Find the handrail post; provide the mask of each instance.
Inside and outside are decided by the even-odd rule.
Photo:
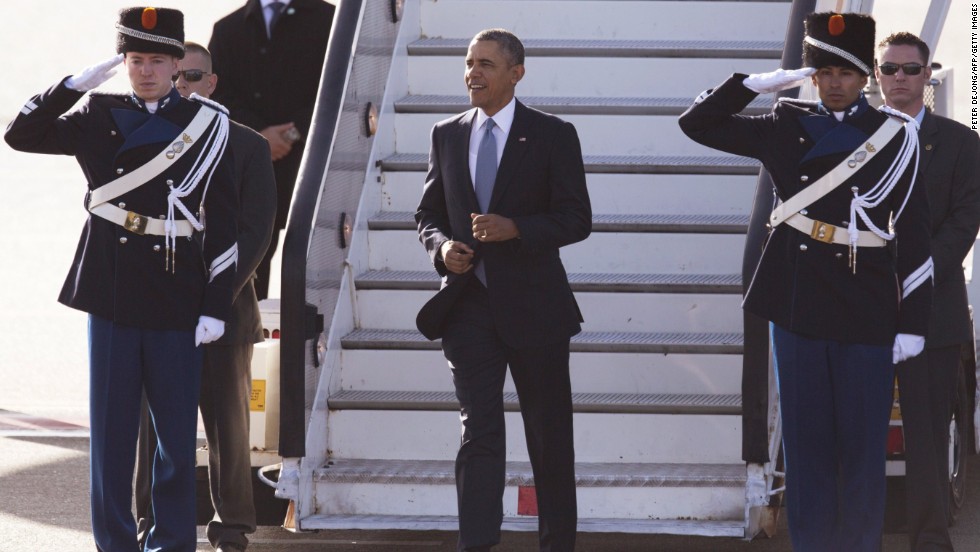
[[[769,330],[768,321],[743,310],[743,328],[744,336],[742,378],[742,457],[745,462],[763,464],[771,460],[769,456],[768,416],[769,408]],[[773,205],[773,184],[769,173],[763,168],[760,172],[746,238],[742,270],[743,292],[747,290],[759,261],[768,233],[766,224]],[[805,16],[814,11],[816,0],[793,0],[780,67],[794,69],[801,67]],[[779,92],[778,97],[798,97],[799,87]]]

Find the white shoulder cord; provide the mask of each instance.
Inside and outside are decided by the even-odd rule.
[[[206,174],[207,178],[206,188],[209,183],[217,162],[223,155],[227,142],[229,124],[227,115],[219,112],[215,123],[206,137],[204,137],[205,143],[187,174],[178,186],[168,184],[170,191],[168,195],[168,210],[165,225],[165,237],[168,259],[168,266],[173,273],[175,269],[176,233],[176,225],[174,221],[175,207],[179,210],[197,231],[204,231],[204,226],[189,210],[183,203],[181,199],[192,193]],[[200,109],[209,109],[203,105]]]
[[[879,228],[871,221],[865,210],[876,207],[889,196],[905,172],[913,156],[916,160],[909,189],[905,198],[893,221],[897,221],[909,198],[916,178],[918,165],[918,124],[915,119],[901,112],[883,105],[880,110],[889,115],[901,118],[908,123],[912,123],[911,127],[906,125],[902,143],[898,153],[885,173],[875,186],[867,192],[859,195],[857,187],[852,188],[854,196],[851,202],[848,229],[849,238],[852,249],[856,248],[859,232],[856,223],[856,217],[860,217],[871,232],[885,240],[893,240],[895,235]]]

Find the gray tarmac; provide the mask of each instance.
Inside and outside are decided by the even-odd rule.
[[[20,431],[0,429],[0,552],[77,551],[95,550],[90,530],[88,498],[88,437],[63,430]],[[249,552],[450,552],[455,550],[455,534],[451,532],[367,531],[332,531],[294,534],[277,527],[261,527],[253,537]],[[781,552],[791,550],[785,524],[785,515],[781,515],[777,535],[770,539],[745,540],[725,538],[600,534],[580,533],[578,550],[584,552]],[[972,456],[968,477],[968,503],[952,532],[955,548],[961,552],[980,551],[980,457]],[[535,550],[535,535],[526,533],[504,533],[502,542],[494,552],[530,552]],[[885,534],[883,552],[907,552],[909,548],[905,534]],[[200,527],[198,552],[211,550]]]

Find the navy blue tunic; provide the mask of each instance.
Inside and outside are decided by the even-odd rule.
[[[174,271],[166,270],[166,245],[164,236],[136,234],[98,216],[89,215],[80,238],[77,251],[59,298],[63,304],[130,327],[157,330],[193,330],[202,314],[226,321],[230,313],[234,265],[212,277],[209,271],[213,261],[236,247],[237,188],[233,185],[230,155],[219,159],[209,184],[204,180],[182,201],[195,217],[206,211],[206,230],[189,237],[177,237]],[[91,191],[138,168],[180,139],[183,131],[200,109],[208,109],[198,102],[182,99],[175,89],[159,101],[157,111],[152,115],[136,95],[91,93],[77,110],[69,111],[84,94],[67,88],[63,81],[29,100],[10,124],[4,136],[8,144],[18,151],[75,156]],[[154,219],[167,216],[168,181],[179,187],[207,142],[201,139],[185,147],[162,173],[139,187],[112,200],[112,204]],[[175,212],[176,221],[186,218],[180,211]]]

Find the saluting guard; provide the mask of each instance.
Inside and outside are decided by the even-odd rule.
[[[769,220],[771,231],[742,307],[769,320],[779,388],[786,470],[786,500],[794,551],[879,551],[885,501],[885,446],[894,385],[894,364],[922,352],[930,312],[933,270],[929,247],[929,215],[925,187],[914,185],[919,155],[915,120],[889,108],[871,109],[862,92],[874,63],[875,20],[860,14],[815,13],[807,16],[803,53],[805,69],[749,75],[735,74],[715,89],[704,92],[680,118],[682,130],[697,142],[720,150],[761,160],[774,181],[774,208]],[[819,91],[820,101],[780,100],[767,116],[738,115],[757,95],[791,88],[808,76]]]
[[[224,154],[228,131],[228,117],[221,105],[202,99],[183,100],[171,83],[184,52],[183,13],[174,9],[135,7],[118,12],[117,56],[58,82],[48,90],[30,99],[6,130],[5,139],[15,150],[75,156],[89,185],[84,204],[89,213],[59,302],[90,314],[91,518],[96,544],[102,552],[138,551],[135,522],[131,513],[132,482],[141,395],[145,391],[159,443],[154,463],[152,498],[157,521],[146,541],[147,550],[195,551],[195,455],[198,400],[202,352],[197,345],[219,339],[230,311],[237,254],[237,196],[229,161]],[[133,91],[126,94],[91,93],[78,109],[71,109],[86,93],[109,79],[123,60]]]

